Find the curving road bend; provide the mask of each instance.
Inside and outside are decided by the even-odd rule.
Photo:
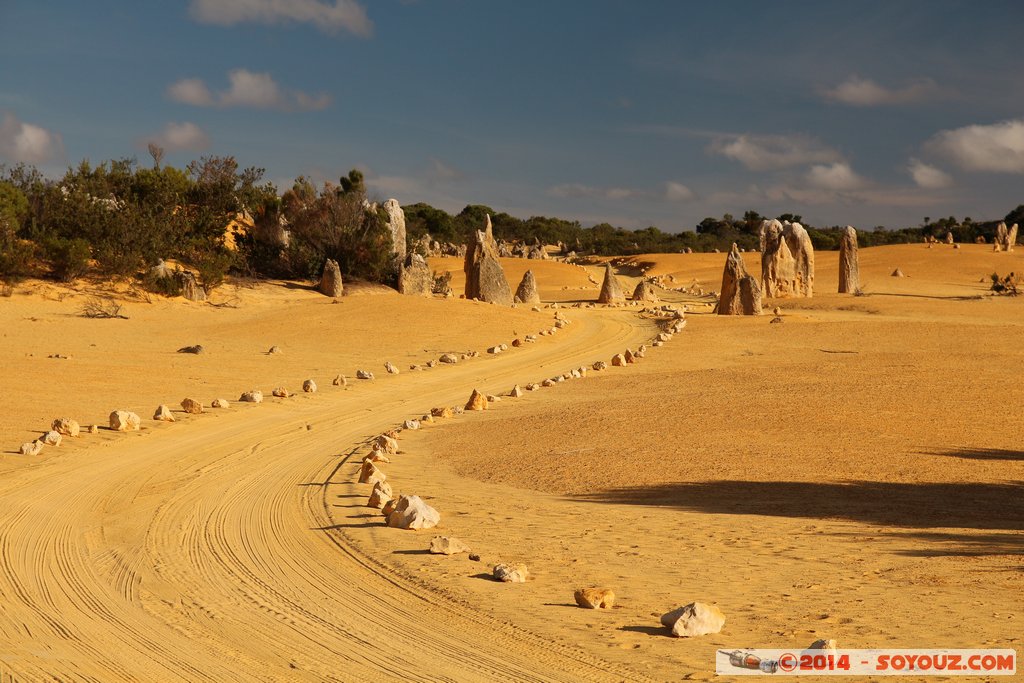
[[[650,338],[655,327],[627,311],[572,311],[573,324],[551,340],[453,366],[383,378],[342,391],[329,386],[317,394],[206,415],[166,430],[128,435],[14,470],[0,484],[0,680],[123,681],[248,681],[252,680],[607,681],[636,680],[638,676],[564,645],[558,645],[440,596],[353,546],[324,504],[326,488],[349,477],[354,469],[347,455],[377,432],[437,405],[464,400],[472,386],[493,393],[604,358]]]

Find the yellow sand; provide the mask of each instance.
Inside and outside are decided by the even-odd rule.
[[[124,303],[128,320],[87,320],[77,315],[86,293],[34,282],[0,304],[2,377],[0,440],[0,670],[19,679],[178,680],[667,680],[711,678],[715,647],[801,647],[818,637],[837,638],[842,647],[1020,647],[1023,458],[1020,421],[1023,301],[989,297],[980,277],[1024,267],[1024,257],[967,245],[962,249],[911,245],[861,250],[866,297],[835,296],[835,253],[819,254],[815,299],[781,302],[785,323],[707,315],[698,304],[686,330],[638,364],[570,381],[400,436],[402,453],[385,469],[397,492],[421,494],[443,514],[438,531],[408,532],[385,528],[363,503],[370,487],[352,483],[368,438],[434,406],[464,403],[474,387],[489,394],[541,380],[651,340],[655,324],[630,309],[560,309],[573,324],[538,343],[415,373],[406,368],[449,351],[478,350],[550,327],[553,314],[456,300],[422,300],[363,287],[339,302],[279,282],[217,294],[237,308],[161,300]],[[143,416],[142,433],[85,436],[31,459],[9,453],[63,415],[103,424],[109,410],[124,407]],[[299,387],[308,376],[321,385],[318,394],[234,407],[161,425],[149,419],[158,403],[237,397],[248,388]],[[552,262],[505,260],[510,286],[533,267],[545,300],[593,300],[597,293],[585,270]],[[657,615],[694,599],[717,603],[728,617],[724,632],[691,641],[666,638]],[[723,255],[645,256],[655,269],[718,290]],[[617,609],[597,612],[575,608],[571,591],[580,585],[608,585],[619,595]],[[481,555],[481,562],[422,554],[434,533],[455,534]],[[498,584],[484,577],[497,561],[525,561],[532,579],[524,585]],[[200,343],[207,351],[199,356],[174,353],[179,346]],[[356,382],[356,368],[373,370],[376,381]],[[337,373],[349,376],[348,391],[330,385]],[[386,376],[383,362],[394,361],[403,374]],[[908,278],[887,276],[898,265]]]

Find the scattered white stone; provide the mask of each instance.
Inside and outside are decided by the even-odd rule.
[[[212,401],[211,407],[219,409],[225,409],[230,407],[230,404],[228,400],[221,398],[217,398]]]
[[[168,422],[175,422],[175,418],[167,405],[161,404],[156,410],[153,416],[153,420]]]
[[[44,444],[41,441],[37,440],[35,441],[23,443],[20,448],[20,454],[28,456],[34,456],[40,454],[43,449]]]
[[[717,633],[721,631],[725,622],[725,616],[718,607],[710,604],[699,602],[694,602],[662,615],[661,622],[665,627],[671,629],[672,635],[678,637],[691,637]]]
[[[577,589],[574,593],[574,599],[579,607],[591,609],[610,609],[614,607],[615,599],[615,594],[610,588],[585,588]]]
[[[430,547],[430,553],[434,554],[451,555],[470,552],[471,548],[456,537],[439,536],[432,539]]]
[[[202,403],[190,398],[186,398],[181,401],[181,406],[184,411],[189,414],[201,414],[203,411],[203,407]]]
[[[302,388],[304,393],[315,393],[317,390],[317,385],[313,379],[306,379],[303,383]]]
[[[403,426],[404,429],[413,430],[417,430],[421,427],[420,421],[413,419],[408,419],[404,421]]]
[[[53,429],[44,434],[40,440],[43,444],[51,446],[60,446],[63,438],[61,434]]]
[[[347,386],[347,380],[345,376],[339,373],[334,379],[332,383],[335,386]]]
[[[109,416],[109,427],[115,431],[139,431],[141,424],[141,420],[139,416],[131,411],[118,410],[112,412]]]
[[[440,520],[440,514],[418,496],[412,495],[408,496],[402,495],[394,509],[387,517],[387,523],[389,527],[416,530],[433,528]]]
[[[291,395],[286,388],[282,387],[277,387],[272,390],[272,395],[275,397],[283,398],[287,398]]]
[[[80,426],[78,422],[70,418],[62,417],[54,420],[51,425],[51,429],[65,436],[76,437],[80,435]]]
[[[366,504],[367,507],[371,507],[379,509],[383,508],[385,504],[392,500],[393,496],[392,486],[386,481],[382,480],[375,483],[369,498]]]
[[[493,569],[493,575],[495,579],[502,582],[519,583],[525,583],[528,576],[528,570],[525,564],[520,564],[512,566],[504,564],[498,564]]]
[[[450,364],[454,364],[458,362],[459,358],[455,354],[449,353],[445,353],[438,359],[441,363]]]
[[[282,352],[281,348],[279,346],[275,345],[268,350],[268,354],[278,354]]]
[[[359,474],[358,483],[369,484],[376,484],[377,482],[386,480],[386,474],[381,470],[371,461],[364,460]]]
[[[398,368],[390,362],[385,362],[384,366],[387,373],[390,374],[396,375],[400,372]]]
[[[259,403],[263,403],[263,395],[261,391],[257,390],[252,390],[241,393],[239,400],[240,402]]]
[[[517,383],[509,393],[509,397],[517,398],[522,396],[523,392]]]
[[[373,380],[374,376],[372,372],[364,370],[357,370],[356,377],[361,380]]]

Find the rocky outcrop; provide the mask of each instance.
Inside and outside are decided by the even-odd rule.
[[[719,607],[701,602],[694,602],[671,611],[661,616],[661,624],[671,630],[673,636],[680,637],[691,637],[717,633],[724,627],[725,618]]]
[[[1017,241],[1018,225],[1014,224],[1008,229],[1005,222],[1000,222],[997,227],[995,237],[993,241],[993,250],[997,252],[1003,251],[1008,252],[1012,251]]]
[[[760,289],[754,279],[747,272],[737,245],[734,243],[727,258],[724,270],[720,296],[716,311],[720,315],[760,315]]]
[[[598,303],[607,304],[624,301],[624,295],[621,286],[616,277],[612,268],[611,263],[606,263],[604,279],[602,285],[598,299]]]
[[[398,283],[398,291],[404,295],[431,296],[434,282],[433,276],[427,263],[421,255],[414,253],[407,256],[400,269]]]
[[[756,279],[751,275],[747,275],[739,281],[740,306],[744,315],[760,315],[762,311],[761,289]]]
[[[537,304],[541,303],[536,281],[535,277],[531,270],[527,270],[524,275],[517,289],[514,299],[514,303],[533,304]]]
[[[614,607],[615,599],[615,594],[611,589],[603,588],[581,588],[574,591],[574,599],[579,607],[591,609],[610,609]]]
[[[513,304],[513,297],[499,260],[497,246],[494,240],[489,216],[488,215],[486,229],[474,232],[474,242],[467,247],[464,263],[464,270],[466,275],[465,294],[466,299],[476,299],[487,302],[508,305]]]
[[[761,228],[762,256],[762,280],[764,287],[764,295],[770,298],[794,296],[796,288],[796,262],[783,235],[783,224],[774,219],[769,221],[763,221]]]
[[[783,235],[795,261],[796,275],[796,296],[811,298],[813,293],[814,267],[815,263],[813,246],[807,231],[798,223],[787,223],[783,223]]]
[[[397,528],[415,530],[433,528],[440,520],[440,514],[418,496],[412,495],[407,496],[402,495],[394,509],[387,517],[387,526]]]
[[[115,431],[137,431],[140,429],[141,419],[136,413],[123,410],[117,410],[109,414],[109,428]]]
[[[659,298],[653,284],[645,280],[639,283],[634,290],[632,298],[635,301],[640,301],[654,303],[659,303]]]
[[[396,269],[406,260],[406,223],[404,211],[396,199],[392,198],[383,203],[383,208],[388,217],[386,226],[391,236],[394,262]]]
[[[813,296],[814,260],[813,246],[807,231],[798,223],[780,223],[777,219],[762,221],[760,238],[762,251],[762,280],[765,296],[770,298],[783,297],[809,297]]]
[[[325,263],[323,271],[317,290],[326,296],[336,298],[343,296],[344,288],[340,268],[337,261],[329,258]]]
[[[860,287],[859,280],[858,247],[857,232],[853,227],[847,226],[842,231],[840,237],[839,268],[839,278],[838,293],[856,293]]]

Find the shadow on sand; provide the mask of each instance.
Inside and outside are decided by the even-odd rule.
[[[896,551],[913,557],[947,556],[1024,555],[1024,486],[1024,482],[998,483],[918,483],[859,481],[832,483],[815,482],[718,480],[705,482],[683,482],[644,487],[614,489],[578,498],[590,502],[664,507],[715,514],[756,515],[796,518],[849,520],[884,527],[894,527],[892,534],[884,534],[897,542],[903,538],[935,544],[933,548]],[[1012,451],[1000,452],[1012,459],[1021,454]],[[956,532],[934,531],[930,529],[964,529]]]

